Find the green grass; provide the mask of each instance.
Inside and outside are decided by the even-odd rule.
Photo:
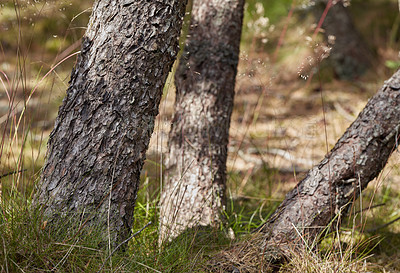
[[[61,222],[67,223],[62,226],[53,226],[46,225],[40,210],[32,206],[32,199],[22,195],[17,190],[5,189],[1,202],[0,235],[2,239],[0,250],[0,272],[36,272],[40,271],[75,272],[95,272],[102,268],[106,273],[115,270],[119,272],[197,272],[204,271],[207,255],[228,246],[231,242],[226,235],[226,228],[214,229],[194,229],[186,232],[170,243],[160,248],[158,244],[158,196],[142,203],[148,196],[147,189],[143,188],[140,192],[135,210],[135,227],[133,233],[139,230],[147,223],[152,223],[129,242],[129,246],[126,253],[116,252],[112,255],[111,262],[107,259],[110,253],[100,247],[99,233],[94,229],[80,235],[78,231],[82,223],[66,219]],[[249,218],[237,212],[226,213],[229,222],[228,226],[237,234],[246,233],[249,227]]]
[[[272,212],[278,202],[266,203],[262,209],[260,199],[244,199],[240,200],[230,199],[225,213],[226,223],[219,228],[210,229],[200,228],[187,231],[172,242],[160,248],[158,244],[158,191],[152,183],[159,183],[147,180],[140,190],[135,210],[134,234],[148,223],[152,223],[131,240],[125,253],[116,251],[109,259],[109,252],[100,247],[99,234],[94,229],[84,235],[76,235],[81,223],[68,221],[71,224],[57,228],[45,225],[40,209],[33,209],[31,195],[23,195],[16,189],[3,188],[3,197],[0,204],[0,272],[43,272],[47,271],[66,272],[96,272],[101,269],[105,272],[208,272],[207,261],[214,253],[227,248],[255,228]],[[392,231],[399,228],[399,224],[394,224],[376,232],[363,232],[358,221],[360,217],[352,215],[338,231],[334,225],[328,234],[324,237],[316,250],[311,246],[304,245],[304,249],[300,253],[293,251],[293,256],[287,265],[282,268],[280,272],[362,272],[361,269],[382,270],[382,265],[369,263],[381,257],[397,257],[398,234]],[[375,196],[377,203],[386,199],[387,205],[370,210],[379,210],[372,220],[375,224],[387,222],[395,210],[400,195],[392,191],[389,193],[384,189]],[[234,232],[236,240],[229,239],[228,234]],[[393,261],[388,267],[399,269]],[[263,196],[265,203],[269,196]],[[259,179],[258,175],[253,179]]]

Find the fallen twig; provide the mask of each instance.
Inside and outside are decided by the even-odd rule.
[[[374,232],[378,230],[386,227],[394,223],[399,220],[400,220],[400,217],[397,217],[397,218],[387,223],[374,228],[372,228],[366,231],[367,232],[369,233]]]
[[[375,205],[365,208],[364,208],[355,212],[355,214],[357,214],[361,212],[367,211],[371,209],[372,209],[386,205],[386,203],[382,203],[380,204]]]
[[[105,265],[108,259],[123,245],[133,238],[139,234],[146,228],[153,223],[150,221],[143,227],[138,231],[131,235],[129,238],[125,240],[116,247],[109,255],[105,260],[101,267],[97,272],[98,273],[100,273]]]
[[[27,169],[23,169],[23,170],[14,171],[10,172],[0,175],[0,179],[1,179],[10,175],[25,172],[23,171],[27,171]]]

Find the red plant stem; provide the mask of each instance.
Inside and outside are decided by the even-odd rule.
[[[313,41],[320,30],[323,23],[326,17],[329,10],[332,6],[332,1],[334,0],[329,0],[322,15],[314,32],[312,38]]]
[[[333,0],[329,0],[321,17],[315,30],[314,31],[312,38],[312,42],[313,41],[315,40],[316,36],[319,32],[324,21],[328,13],[329,9],[333,6],[332,1],[333,3]],[[312,72],[309,78],[308,78],[306,86],[309,86],[313,77],[313,76]]]

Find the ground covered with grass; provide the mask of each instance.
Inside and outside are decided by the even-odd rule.
[[[135,210],[134,235],[125,252],[100,249],[96,229],[83,236],[80,231],[84,221],[75,218],[72,224],[58,230],[50,229],[42,217],[40,209],[32,209],[33,196],[40,179],[40,171],[44,161],[47,141],[68,83],[69,77],[90,13],[91,1],[4,1],[0,3],[0,130],[1,134],[0,159],[1,198],[0,203],[0,272],[210,272],[208,262],[214,254],[243,241],[251,242],[252,232],[269,217],[291,188],[304,177],[309,168],[320,161],[355,118],[371,96],[375,93],[399,66],[399,20],[397,1],[353,1],[349,8],[357,26],[376,57],[376,63],[364,76],[353,81],[339,81],[326,60],[315,62],[318,46],[323,44],[322,37],[317,38],[318,44],[310,40],[316,24],[308,13],[307,1],[298,1],[293,17],[287,18],[293,1],[260,1],[252,0],[247,3],[236,88],[235,105],[230,133],[227,199],[224,222],[218,229],[192,229],[169,244],[158,247],[158,201],[163,172],[162,161],[168,149],[167,141],[174,100],[173,74],[168,79],[155,130],[142,174],[142,182]],[[341,226],[335,220],[319,242],[305,243],[302,253],[297,252],[279,272],[399,272],[400,216],[400,157],[396,150],[383,172],[364,192],[347,213],[340,214]]]

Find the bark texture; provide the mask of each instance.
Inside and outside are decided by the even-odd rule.
[[[48,144],[47,160],[43,169],[41,185],[36,202],[44,207],[44,212],[50,223],[66,216],[82,221],[82,225],[99,227],[106,240],[109,236],[114,246],[128,237],[131,231],[134,207],[139,183],[140,174],[160,101],[164,83],[177,54],[179,37],[187,0],[160,0],[156,1],[138,0],[113,1],[109,0],[97,0],[94,5],[88,28],[82,42],[81,54],[71,75],[70,85],[61,107]]]
[[[311,169],[307,175],[292,191],[287,194],[285,199],[268,221],[258,232],[252,240],[223,254],[223,258],[228,260],[244,272],[259,272],[268,262],[275,261],[287,255],[298,245],[303,244],[300,234],[303,238],[312,242],[339,212],[343,212],[356,199],[371,180],[378,176],[392,152],[396,149],[399,137],[400,119],[400,69],[389,80],[385,82],[382,88],[367,104],[358,117],[346,131],[333,148],[319,164]],[[248,268],[247,257],[251,257],[257,266]],[[215,260],[221,260],[220,256]]]
[[[343,5],[343,1],[332,1],[333,5],[329,10],[323,22],[322,26],[325,38],[332,47],[329,58],[336,74],[339,78],[348,80],[356,78],[365,73],[372,66],[372,55],[367,45],[355,27],[347,8]],[[329,0],[316,0],[314,9],[313,9],[315,17],[319,21],[327,4],[329,4]]]
[[[220,214],[224,204],[224,198],[226,175],[226,163],[230,121],[233,105],[235,80],[237,69],[242,23],[244,0],[195,0],[193,5],[190,29],[185,49],[175,78],[176,90],[175,112],[169,137],[169,153],[166,163],[167,173],[163,190],[161,195],[160,230],[160,242],[172,239],[188,228],[196,226],[214,226],[220,223]]]

